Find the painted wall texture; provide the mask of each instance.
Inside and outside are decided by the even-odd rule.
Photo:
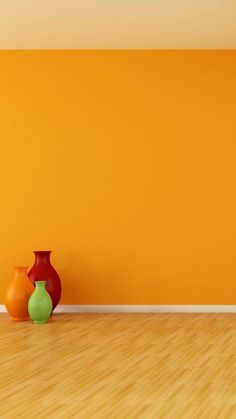
[[[4,302],[5,290],[13,274],[14,265],[33,263],[32,250],[53,249],[52,260],[62,279],[63,291],[62,304],[236,304],[236,51],[153,51],[48,51],[0,51],[0,180],[1,184],[0,221],[0,303]]]

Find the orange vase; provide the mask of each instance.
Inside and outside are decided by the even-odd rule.
[[[13,280],[10,286],[7,291],[5,303],[8,312],[11,318],[16,321],[27,320],[29,319],[28,308],[28,301],[30,297],[34,290],[34,286],[29,279],[27,273],[27,267],[15,267],[15,275]]]

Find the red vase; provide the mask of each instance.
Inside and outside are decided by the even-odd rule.
[[[53,311],[59,302],[61,295],[61,282],[59,277],[57,273],[51,264],[50,257],[51,251],[35,251],[35,261],[34,265],[31,269],[28,274],[29,279],[33,282],[38,281],[46,281],[46,289],[50,295],[52,300],[53,306]]]

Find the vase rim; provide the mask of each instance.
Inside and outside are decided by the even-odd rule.
[[[40,283],[38,284],[44,283],[45,285],[46,281],[42,280],[36,280],[35,283]]]
[[[53,252],[50,250],[35,250],[37,251],[32,252],[36,254],[37,253],[45,254]]]

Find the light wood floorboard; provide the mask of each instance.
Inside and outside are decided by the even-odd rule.
[[[89,419],[151,419],[155,418],[178,419],[223,419],[236,418],[236,314],[137,314],[56,314],[46,325],[35,325],[30,322],[12,322],[5,313],[0,315],[0,418],[31,419],[45,418],[68,419],[74,418]]]

